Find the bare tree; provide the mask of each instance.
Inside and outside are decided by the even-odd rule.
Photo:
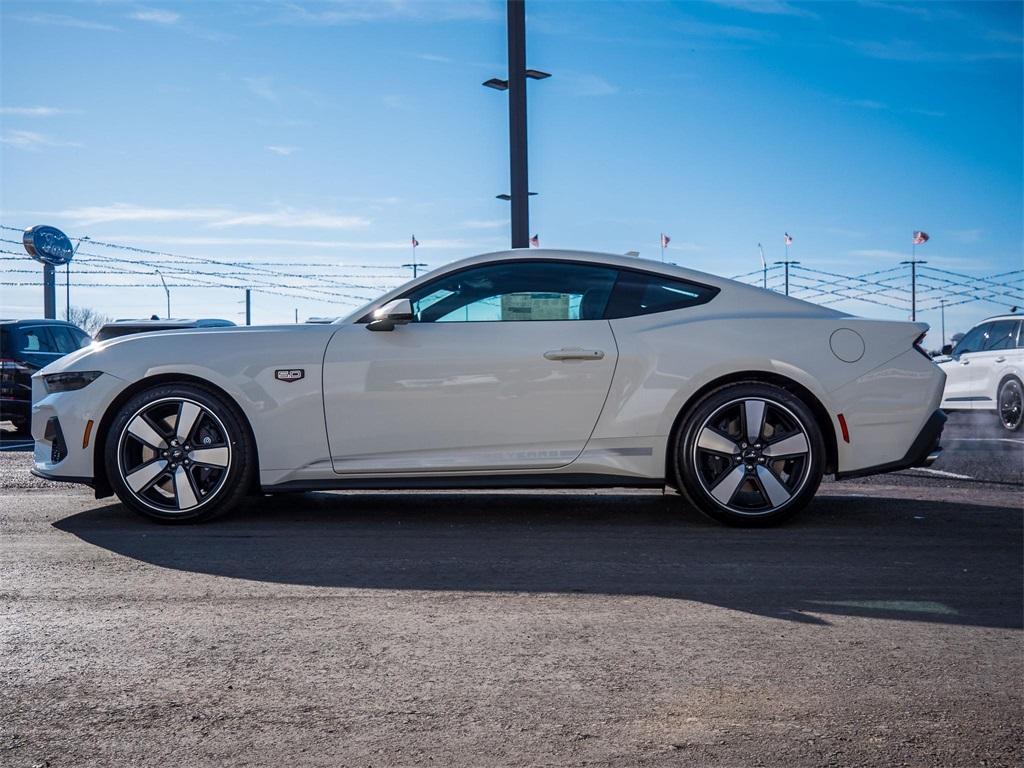
[[[65,311],[65,319],[92,335],[103,325],[111,321],[110,317],[91,308],[71,305],[69,312]]]

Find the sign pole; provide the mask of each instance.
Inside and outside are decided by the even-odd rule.
[[[55,267],[51,264],[43,264],[43,271],[44,297],[44,318],[49,319],[56,319],[55,274]]]

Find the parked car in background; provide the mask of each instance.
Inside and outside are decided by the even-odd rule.
[[[96,341],[104,341],[126,335],[158,331],[213,327],[223,327],[236,326],[234,322],[228,320],[211,318],[199,319],[163,319],[120,319],[103,325],[96,333],[94,337]]]
[[[948,345],[943,350],[945,356],[936,360],[946,374],[946,382],[941,407],[945,410],[974,410],[995,411],[1003,428],[1012,431],[1019,430],[1024,420],[1024,333],[1021,315],[1008,314],[988,318],[969,330],[955,345]]]
[[[71,323],[49,319],[29,320],[0,320],[0,421],[11,421],[17,432],[26,432],[30,424],[32,399],[31,388],[31,377],[33,373],[69,353],[88,345],[92,341],[87,333]]]

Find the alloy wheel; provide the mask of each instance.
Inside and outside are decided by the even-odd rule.
[[[231,440],[222,420],[209,408],[194,400],[175,397],[160,399],[145,405],[133,414],[122,431],[117,452],[119,472],[124,483],[137,501],[145,506],[163,513],[185,513],[205,504],[215,497],[225,485],[232,459]]]
[[[1004,427],[1009,430],[1016,430],[1021,426],[1022,416],[1024,416],[1024,394],[1020,383],[1014,380],[1010,380],[1005,383],[1000,390],[999,397],[999,413]]]
[[[811,444],[806,427],[790,409],[772,399],[751,397],[731,401],[719,407],[700,426],[693,447],[693,457],[697,478],[705,491],[717,504],[733,513],[750,516],[766,515],[784,506],[801,491],[810,473],[811,461]]]

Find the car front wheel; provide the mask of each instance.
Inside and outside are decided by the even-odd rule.
[[[678,433],[675,448],[676,480],[681,491],[703,512],[718,521],[733,525],[756,526],[778,523],[804,508],[814,496],[822,478],[825,454],[821,432],[808,405],[788,391],[772,384],[752,382],[725,386],[708,394],[686,415]]]
[[[1000,386],[998,397],[998,407],[1001,424],[1006,430],[1015,431],[1019,430],[1024,420],[1024,390],[1020,381],[1011,377]]]
[[[234,407],[214,392],[197,385],[174,384],[157,386],[139,393],[122,407],[113,421],[105,446],[107,476],[120,500],[135,511],[149,518],[165,522],[199,522],[225,513],[243,497],[250,484],[254,469],[254,452],[249,435]]]

